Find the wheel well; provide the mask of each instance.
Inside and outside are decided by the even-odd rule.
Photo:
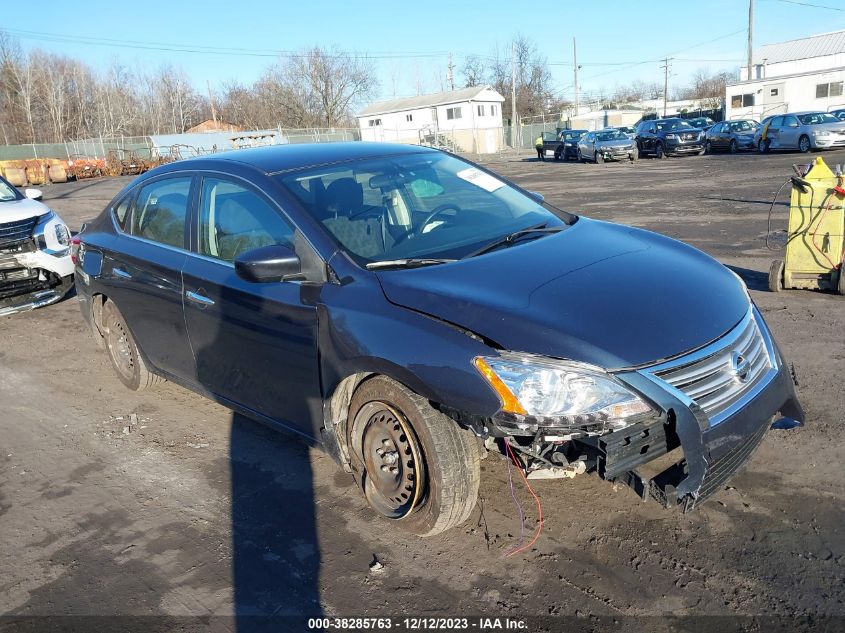
[[[98,342],[101,343],[104,339],[102,315],[103,313],[103,307],[108,298],[103,294],[94,294],[92,297],[92,331],[98,338]]]

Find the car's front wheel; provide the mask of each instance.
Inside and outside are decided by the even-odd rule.
[[[799,140],[799,151],[802,153],[808,153],[811,148],[811,143],[809,137],[806,135],[802,135]]]
[[[712,146],[710,141],[706,141],[704,147],[704,153],[708,155],[712,153]]]
[[[738,147],[737,143],[735,139],[731,139],[729,147],[729,150],[731,154],[736,154],[738,151]]]
[[[595,152],[594,155],[594,162],[598,164],[604,163],[605,162],[603,154],[599,152]]]
[[[479,452],[476,438],[450,418],[433,408],[428,401],[390,378],[378,376],[363,382],[353,395],[350,405],[347,428],[347,439],[352,466],[367,501],[376,512],[411,532],[421,536],[431,536],[461,524],[468,519],[476,503],[480,477]]]
[[[164,381],[164,379],[150,371],[140,353],[136,342],[123,317],[114,302],[107,300],[103,306],[102,321],[105,347],[114,370],[123,384],[130,389],[139,391]]]
[[[655,157],[658,159],[663,159],[667,156],[664,150],[664,147],[662,143],[657,143],[655,149]]]
[[[768,153],[770,148],[769,146],[769,142],[767,140],[761,139],[758,142],[758,152],[761,153]]]

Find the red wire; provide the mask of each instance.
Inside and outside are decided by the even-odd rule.
[[[516,550],[506,555],[506,557],[510,557],[530,548],[537,540],[541,534],[543,522],[542,509],[541,503],[538,497],[533,490],[529,483],[521,465],[516,459],[509,443],[505,441],[506,448],[509,455],[517,465],[517,468],[528,490],[535,500],[538,511],[538,525],[535,534],[530,542]]]

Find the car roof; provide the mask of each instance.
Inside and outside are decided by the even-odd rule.
[[[200,163],[206,165],[210,162],[227,162],[249,166],[266,174],[270,174],[333,163],[392,155],[428,153],[439,153],[434,149],[413,145],[356,141],[350,142],[339,142],[288,144],[234,150],[182,160],[169,164],[180,169],[189,169],[193,166],[200,167]]]

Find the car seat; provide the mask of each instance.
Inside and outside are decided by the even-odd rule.
[[[329,184],[323,197],[322,215],[327,219],[321,221],[343,246],[358,256],[369,258],[385,252],[385,242],[380,221],[374,218],[364,218],[358,217],[364,210],[362,185],[353,178],[345,177],[336,180]]]

